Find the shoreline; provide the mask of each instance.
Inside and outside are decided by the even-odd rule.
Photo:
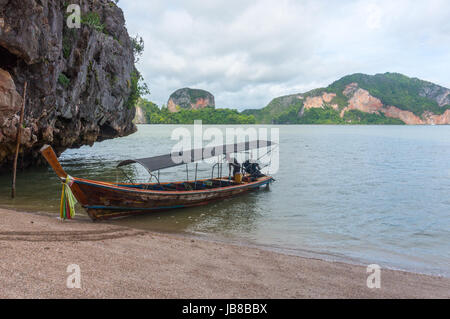
[[[0,208],[0,250],[3,256],[0,262],[0,297],[7,298],[313,298],[450,298],[450,279],[445,277],[381,268],[381,288],[369,289],[366,284],[368,274],[365,266],[336,261],[329,261],[277,252],[260,248],[216,241],[180,234],[162,233],[125,227],[109,223],[92,223],[89,219],[80,218],[63,222],[44,213],[29,213]],[[66,287],[67,274],[66,269],[69,264],[79,264],[81,272],[82,289],[70,289]]]
[[[184,238],[191,239],[191,238],[214,243],[219,244],[231,245],[244,248],[249,248],[258,249],[279,254],[296,257],[334,263],[341,263],[356,266],[365,267],[370,264],[375,262],[371,262],[349,257],[348,256],[333,254],[328,252],[324,252],[302,249],[285,248],[266,244],[268,245],[243,241],[231,240],[220,237],[221,238],[214,237],[209,234],[199,234],[186,232],[182,232],[154,230],[136,227],[129,227],[134,229],[145,230],[157,234],[165,234],[173,236],[178,236]],[[423,275],[435,277],[441,277],[450,279],[450,275],[438,273],[434,273],[402,268],[389,265],[383,265],[383,269],[395,271],[399,271],[412,274]]]
[[[203,241],[211,242],[216,244],[233,245],[238,247],[260,249],[266,251],[291,256],[309,259],[322,260],[320,261],[342,263],[357,266],[365,267],[370,264],[376,263],[346,256],[334,254],[330,252],[323,252],[303,249],[285,248],[267,244],[254,243],[245,241],[234,240],[223,237],[216,237],[210,234],[205,233],[193,233],[182,231],[175,231],[156,229],[150,229],[143,227],[138,227],[118,224],[113,220],[105,220],[100,223],[144,231],[156,234],[166,235],[188,239],[195,239]],[[442,277],[450,279],[450,275],[439,273],[435,273],[416,270],[388,265],[383,264],[382,268],[385,269],[404,272],[414,274],[425,275],[437,277]],[[29,213],[59,219],[54,213],[39,211],[28,211],[5,207],[0,206],[0,209],[15,211],[16,212]],[[76,220],[85,221],[91,223],[92,221],[84,211],[83,213],[77,213]]]

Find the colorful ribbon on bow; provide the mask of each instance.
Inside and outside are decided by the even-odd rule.
[[[75,205],[77,201],[72,192],[70,186],[72,185],[73,181],[69,175],[67,175],[65,182],[63,182],[61,198],[60,209],[60,218],[63,219],[70,219],[74,217],[75,215]]]

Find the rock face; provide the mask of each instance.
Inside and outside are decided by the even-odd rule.
[[[425,112],[423,115],[424,118],[426,123],[431,124],[442,125],[446,124],[450,124],[450,110],[446,110],[442,115],[436,115],[432,113],[428,112]]]
[[[347,98],[349,97],[348,109],[357,109],[368,113],[372,113],[380,110],[383,106],[382,102],[377,98],[370,95],[368,91],[363,89],[357,88],[357,83],[350,84],[355,87],[356,85],[356,90],[351,93],[347,91],[349,90],[344,90],[344,96],[346,91],[348,92]]]
[[[448,115],[450,115],[450,110],[445,111],[442,115],[436,115],[430,112],[424,112],[421,117],[417,116],[413,112],[401,109],[394,106],[384,105],[381,100],[370,95],[370,93],[366,90],[359,88],[357,83],[348,84],[343,92],[349,99],[348,106],[341,110],[340,116],[343,117],[346,111],[351,110],[357,110],[368,113],[382,113],[387,117],[400,119],[402,121],[406,124],[412,125],[427,124],[450,124]],[[441,96],[439,101],[443,101],[443,96]]]
[[[413,113],[409,111],[402,110],[394,106],[389,106],[386,108],[382,108],[380,111],[384,113],[387,117],[396,118],[400,119],[402,121],[406,124],[412,125],[425,124],[433,124],[424,122],[421,118],[417,116]]]
[[[136,112],[135,117],[133,121],[136,124],[146,124],[147,122],[145,115],[145,111],[139,106],[136,106]]]
[[[15,137],[24,84],[28,81],[24,123],[24,131],[21,150],[24,165],[36,164],[42,161],[38,151],[43,144],[51,144],[59,154],[69,147],[78,147],[86,144],[91,145],[96,141],[132,134],[136,129],[132,122],[135,110],[127,102],[132,90],[132,81],[136,74],[132,44],[126,29],[122,11],[111,1],[103,0],[86,1],[42,0],[12,1],[0,1],[0,167],[9,166],[15,144]],[[69,28],[66,22],[69,15],[66,11],[68,3],[81,5],[81,28]]]
[[[421,90],[419,94],[420,96],[425,97],[429,99],[435,100],[438,104],[440,106],[450,105],[450,90],[432,83],[427,83]]]
[[[305,109],[316,108],[322,107],[325,105],[330,103],[335,96],[336,98],[336,94],[323,92],[323,94],[318,96],[314,96],[312,97],[308,96],[305,101],[304,106]],[[339,105],[335,104],[330,104],[331,107],[337,110]]]
[[[0,158],[4,158],[10,151],[6,146],[6,141],[16,139],[17,127],[19,120],[19,115],[17,115],[22,105],[22,98],[16,90],[14,82],[9,73],[1,69],[0,70],[0,144]]]
[[[348,105],[341,110],[340,111],[340,117],[343,118],[346,112],[350,110],[358,110],[362,112],[369,113],[383,114],[387,117],[399,119],[405,123],[410,125],[429,124],[450,124],[450,110],[445,111],[442,115],[436,115],[430,112],[424,112],[421,117],[417,116],[413,112],[401,109],[394,106],[384,105],[381,100],[373,96],[366,90],[359,88],[358,83],[353,82],[353,83],[348,84],[342,92],[348,99]],[[324,92],[322,95],[307,97],[302,110],[302,114],[304,109],[317,108],[322,108],[326,106],[331,106],[334,110],[339,110],[338,104],[329,104],[336,95],[337,94]],[[443,103],[447,103],[446,99],[449,93],[436,92],[441,94],[436,98],[443,105],[448,105]]]
[[[343,92],[344,95],[349,99],[348,106],[341,110],[340,115],[342,118],[347,110],[357,110],[368,113],[378,113],[383,107],[383,103],[379,99],[374,97],[370,95],[368,91],[363,89],[359,88],[357,83],[352,83],[347,85]]]
[[[353,123],[355,111],[372,114],[370,118],[373,124],[374,119],[378,119],[380,123],[399,123],[399,121],[386,121],[386,118],[398,119],[406,124],[416,125],[427,124],[450,124],[450,89],[425,81],[416,78],[412,78],[396,73],[386,73],[374,75],[355,74],[344,77],[325,88],[315,89],[305,93],[296,94],[275,98],[264,108],[259,110],[245,110],[244,114],[253,114],[259,123],[274,123],[278,124],[291,123],[303,123],[299,120],[309,113],[316,117],[325,114],[319,119],[327,123],[334,123],[338,124]],[[319,111],[310,109],[327,109]]]
[[[198,89],[183,88],[177,90],[171,94],[167,103],[167,106],[170,112],[176,112],[180,109],[199,109],[207,107],[215,107],[215,101],[213,95],[207,91]]]

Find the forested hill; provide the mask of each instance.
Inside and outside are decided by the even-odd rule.
[[[279,97],[272,100],[266,107],[256,110],[247,110],[241,113],[247,115],[253,115],[257,123],[292,124],[450,124],[450,90],[441,86],[415,78],[410,78],[404,75],[396,73],[385,73],[376,75],[356,74],[346,76],[326,87],[312,90],[308,92]]]
[[[255,124],[255,118],[251,115],[244,115],[233,109],[208,107],[196,109],[185,109],[181,108],[176,112],[172,112],[167,106],[159,107],[154,103],[143,99],[139,99],[136,105],[136,115],[135,122],[137,124],[193,124],[195,120],[202,120],[202,124]]]

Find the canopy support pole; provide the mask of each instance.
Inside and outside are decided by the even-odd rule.
[[[222,186],[222,178],[221,180],[222,174],[222,169],[223,157],[220,157],[219,166],[219,172],[220,186]]]
[[[217,164],[219,165],[217,167],[218,171],[218,180],[220,177],[220,157],[218,156]]]
[[[197,181],[197,175],[198,163],[196,163],[195,170],[195,178],[194,189],[196,189]]]
[[[125,171],[125,170],[119,167],[118,167],[129,181],[132,185],[136,185],[135,183],[128,175]],[[150,175],[150,179],[151,181],[151,177]],[[150,174],[151,176],[151,173]]]

